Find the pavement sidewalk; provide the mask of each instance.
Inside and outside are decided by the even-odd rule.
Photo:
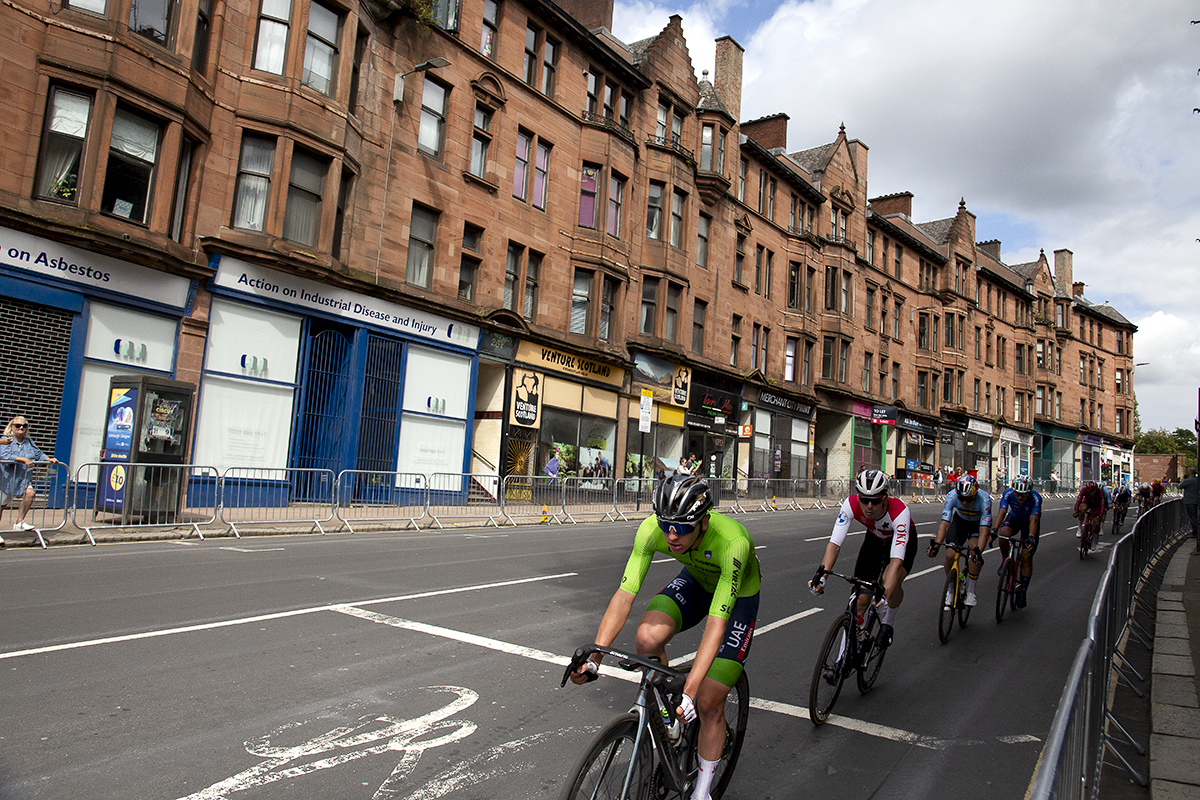
[[[1160,587],[1158,598],[1151,683],[1150,790],[1152,800],[1200,800],[1200,694],[1197,690],[1197,677],[1200,673],[1200,556],[1193,539],[1184,541],[1173,557]]]

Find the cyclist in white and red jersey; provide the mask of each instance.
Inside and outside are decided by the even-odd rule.
[[[892,642],[896,612],[903,599],[902,582],[911,570],[917,550],[917,540],[910,512],[903,500],[888,495],[888,476],[879,470],[867,469],[860,473],[855,482],[856,493],[845,499],[838,514],[822,563],[821,570],[808,585],[815,595],[823,593],[824,573],[833,569],[844,541],[854,520],[866,526],[866,533],[856,561],[854,575],[863,580],[875,581],[881,578],[886,592],[879,606],[882,624],[879,636],[882,647]],[[864,614],[870,595],[862,594],[859,599],[858,615]]]

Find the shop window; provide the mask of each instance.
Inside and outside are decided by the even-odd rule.
[[[304,66],[302,74],[302,84],[326,95],[331,95],[333,91],[341,18],[338,13],[319,3],[313,1],[309,7],[309,15]]]
[[[434,259],[437,226],[439,215],[437,211],[414,203],[411,217],[409,241],[406,264],[406,283],[429,289]]]
[[[150,196],[157,160],[161,131],[160,125],[119,107],[115,114],[106,169],[101,210],[106,213],[143,224],[147,221]]]
[[[314,247],[318,244],[322,211],[322,196],[330,161],[297,146],[293,151],[283,230],[283,239]]]
[[[441,156],[446,120],[447,98],[448,89],[427,75],[424,82],[421,105],[421,113],[418,140],[418,150],[433,156]]]
[[[254,69],[275,74],[283,74],[290,24],[291,0],[263,0],[260,9],[254,63]]]
[[[243,137],[236,184],[232,226],[237,228],[263,232],[268,209],[276,141],[272,138],[247,133]]]
[[[84,148],[88,133],[91,108],[91,96],[56,87],[51,89],[42,144],[36,195],[77,205],[80,173]]]

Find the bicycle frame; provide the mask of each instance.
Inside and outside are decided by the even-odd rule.
[[[649,732],[651,750],[657,757],[667,788],[672,791],[681,792],[686,788],[687,777],[672,747],[663,718],[663,709],[659,705],[652,689],[656,685],[655,676],[659,673],[667,679],[666,684],[677,683],[681,691],[685,675],[648,657],[628,654],[610,648],[594,645],[577,649],[564,674],[562,686],[585,659],[598,652],[618,658],[620,667],[630,670],[641,668],[642,674],[634,704],[630,710],[639,718],[632,751],[636,755]],[[636,757],[631,759],[622,787],[621,800],[627,800],[637,763]],[[676,718],[675,709],[669,707],[665,710],[673,722]]]

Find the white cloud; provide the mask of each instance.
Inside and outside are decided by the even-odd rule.
[[[1137,372],[1142,427],[1191,427],[1200,375],[1200,160],[1194,156],[1200,120],[1191,110],[1200,104],[1200,28],[1194,3],[1172,0],[1143,4],[1112,0],[1008,0],[1002,3],[964,3],[959,0],[791,0],[775,5],[719,1],[701,5],[617,4],[614,26],[617,35],[631,40],[657,34],[673,12],[681,15],[696,71],[712,67],[713,38],[730,33],[745,47],[742,120],[782,112],[789,114],[789,148],[797,151],[832,141],[844,121],[848,135],[869,145],[870,196],[913,191],[916,220],[952,217],[961,197],[978,217],[978,239],[1005,238],[1003,257],[1009,264],[1036,260],[1039,250],[1072,249],[1075,279],[1086,283],[1088,300],[1109,303],[1141,328],[1135,337],[1138,359],[1152,363]]]

